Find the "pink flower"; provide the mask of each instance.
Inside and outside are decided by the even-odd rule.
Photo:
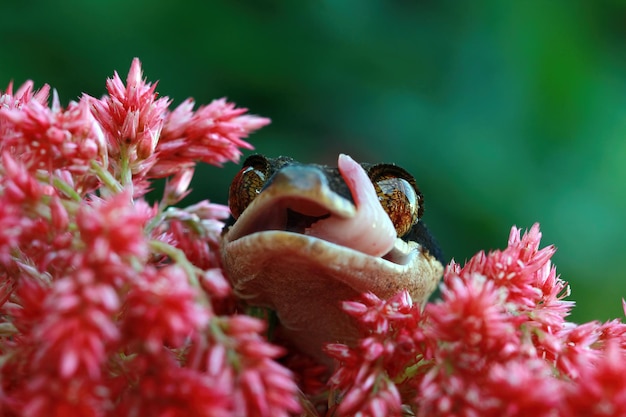
[[[183,252],[190,263],[204,271],[199,278],[200,284],[207,293],[212,297],[213,307],[219,307],[215,312],[226,313],[224,302],[229,305],[233,300],[223,300],[231,294],[231,287],[223,273],[219,256],[220,239],[224,224],[221,219],[227,218],[230,214],[227,206],[212,204],[207,201],[202,201],[183,210],[170,208],[168,211],[166,221],[162,222],[152,233],[155,239],[159,240],[179,249]],[[165,257],[159,262],[169,262]]]
[[[201,330],[208,322],[210,315],[208,306],[203,307],[197,302],[198,294],[190,284],[184,270],[177,266],[168,266],[159,270],[147,269],[142,276],[137,277],[137,282],[126,296],[123,318],[123,329],[127,339],[140,341],[146,350],[153,352],[160,350],[163,345],[176,348],[181,347],[188,337]]]
[[[219,266],[219,261],[214,256],[214,250],[218,247],[219,243],[215,239],[215,245],[210,240],[212,236],[202,233],[190,226],[189,222],[182,221],[176,218],[172,218],[168,225],[169,226],[167,236],[169,243],[183,251],[189,260],[195,265],[201,268],[205,269]]]
[[[299,388],[307,397],[320,398],[322,403],[322,407],[326,407],[327,403],[325,396],[326,383],[328,379],[329,371],[328,366],[318,363],[311,357],[295,351],[291,350],[286,357],[282,359],[282,363],[295,374],[294,377]],[[315,405],[311,403],[311,407],[314,407]]]
[[[561,314],[553,318],[553,324],[561,325],[573,303],[561,301],[561,293],[567,289],[566,283],[557,278],[550,264],[550,259],[556,250],[551,246],[539,250],[539,244],[541,236],[538,224],[534,224],[528,233],[521,237],[521,231],[515,227],[511,230],[508,247],[504,251],[496,250],[486,255],[482,252],[473,257],[462,269],[453,263],[451,267],[458,270],[457,274],[461,275],[465,272],[478,273],[487,277],[495,282],[496,286],[505,288],[507,300],[511,306],[521,310],[534,310],[538,308],[553,309]]]
[[[141,62],[136,58],[132,62],[126,81],[126,86],[116,71],[113,78],[107,80],[106,86],[109,95],[99,100],[84,97],[83,101],[90,102],[95,118],[102,126],[105,133],[111,159],[113,163],[118,162],[120,155],[129,160],[130,164],[140,169],[144,160],[143,170],[147,170],[154,161],[152,157],[162,129],[167,107],[171,103],[167,97],[157,99],[156,84],[147,83],[142,77]]]
[[[26,381],[25,386],[16,391],[13,396],[14,401],[6,408],[13,412],[4,415],[19,416],[17,415],[60,417],[71,415],[77,415],[91,417],[98,417],[106,415],[111,406],[105,395],[105,387],[92,381],[83,379],[60,380],[39,375],[35,375]]]
[[[518,328],[520,320],[506,311],[505,303],[506,293],[495,286],[494,282],[477,273],[465,272],[462,277],[446,274],[445,283],[442,289],[442,301],[427,305],[425,313],[429,321],[427,331],[428,337],[439,342],[435,356],[447,362],[456,369],[463,369],[470,372],[481,372],[485,362],[502,360],[517,352],[521,343]]]
[[[562,405],[565,410],[562,415],[567,416],[583,416],[587,417],[606,416],[612,416],[616,417],[626,415],[626,356],[622,347],[614,341],[608,344],[601,357],[594,366],[584,366],[580,368],[580,376],[575,383],[569,385],[565,400]]]
[[[554,411],[562,402],[565,382],[562,383],[552,378],[551,368],[547,363],[537,358],[528,359],[523,358],[516,360],[512,360],[502,364],[495,364],[488,372],[485,391],[490,391],[493,399],[488,402],[493,402],[492,415],[497,416],[544,416],[548,417],[554,415]]]
[[[17,279],[10,275],[6,272],[0,272],[0,310],[7,301],[14,291],[17,283]]]
[[[99,100],[86,96],[62,109],[56,94],[48,107],[49,86],[33,93],[33,82],[27,82],[14,94],[12,84],[0,97],[0,386],[0,414],[41,416],[183,415],[231,416],[235,415],[284,416],[299,410],[293,375],[274,360],[284,351],[262,339],[263,324],[254,319],[214,316],[215,312],[231,315],[235,309],[231,289],[220,268],[219,240],[224,218],[229,216],[227,207],[202,202],[185,209],[169,208],[186,196],[196,159],[223,161],[225,156],[238,154],[237,146],[250,146],[240,139],[266,122],[220,100],[196,113],[190,111],[191,123],[202,125],[200,134],[187,125],[176,139],[186,148],[208,145],[204,154],[161,153],[157,148],[165,121],[171,122],[168,99],[156,97],[155,85],[142,80],[140,62],[134,60],[125,84],[117,74],[107,84],[109,95]],[[174,174],[159,205],[150,206],[140,198],[150,186],[150,169],[157,163],[176,167],[163,176]],[[209,364],[198,363],[205,353]]]
[[[51,109],[37,99],[25,101],[21,106],[12,108],[0,108],[0,126],[3,126],[0,149],[11,153],[13,157],[18,158],[31,173],[43,168],[52,174],[56,170],[67,170],[80,182],[79,193],[90,191],[97,185],[91,178],[86,177],[91,161],[102,161],[106,160],[104,137],[100,127],[92,116],[87,101],[71,102],[67,109],[62,109],[55,95]]]
[[[35,91],[33,81],[29,80],[22,84],[14,94],[13,92],[13,83],[10,82],[5,92],[0,92],[0,108],[5,108],[9,109],[16,108],[21,108],[26,103],[32,100],[38,101],[40,104],[45,105],[48,100],[50,90],[50,86],[46,84],[39,90]]]
[[[92,203],[83,204],[76,217],[77,226],[85,246],[85,251],[90,262],[115,264],[133,257],[142,260],[148,255],[148,249],[144,232],[144,227],[153,214],[145,202],[141,201],[131,204],[131,195],[127,192],[122,192],[106,200],[94,199]]]
[[[8,317],[9,316],[19,335],[31,334],[32,330],[41,320],[44,316],[44,303],[42,302],[47,296],[49,292],[49,286],[37,280],[22,276],[18,280],[16,276],[14,284],[14,291],[11,295],[11,302],[6,303],[2,306],[0,311]]]
[[[214,317],[211,327],[211,332],[205,340],[194,343],[189,354],[188,366],[199,371],[207,372],[210,376],[226,374],[231,376],[229,391],[235,407],[232,415],[269,417],[270,416],[285,417],[300,411],[301,407],[296,399],[297,387],[294,382],[292,373],[274,360],[285,352],[282,348],[270,344],[261,337],[261,333],[265,331],[266,323],[256,318],[240,315],[223,317]]]
[[[52,186],[39,182],[34,173],[29,172],[23,164],[13,158],[6,150],[2,155],[0,167],[4,175],[0,177],[0,265],[13,270],[12,275],[20,268],[35,268],[39,271],[51,271],[56,268],[63,268],[63,256],[58,256],[70,246],[71,236],[68,232],[68,214],[60,196]],[[20,248],[21,254],[28,262],[20,262],[16,257],[16,248]],[[10,279],[15,280],[14,274]]]
[[[622,349],[626,350],[626,324],[621,322],[619,319],[614,319],[600,325],[598,339],[595,344],[595,347],[601,349],[606,349],[606,344],[611,343],[617,343]]]
[[[47,286],[25,277],[20,278],[12,303],[5,304],[3,312],[9,314],[18,333],[14,337],[2,341],[2,350],[7,359],[0,370],[3,376],[3,390],[5,394],[1,405],[14,411],[16,415],[63,415],[76,412],[82,415],[104,416],[108,402],[103,390],[106,376],[105,369],[108,353],[119,341],[119,332],[114,322],[114,317],[118,310],[119,302],[115,291],[108,285],[94,282],[93,271],[79,267],[72,275],[56,280]]]
[[[540,359],[528,358],[517,358],[506,362],[489,364],[485,372],[468,377],[460,373],[451,372],[444,367],[437,367],[427,374],[420,386],[418,404],[418,416],[451,416],[455,415],[470,416],[553,416],[555,409],[562,403],[562,393],[566,384],[551,377],[550,366]]]
[[[347,349],[338,345],[329,345],[326,352],[336,358],[341,358],[341,365],[329,380],[329,384],[338,391],[337,396],[341,399],[336,409],[336,416],[350,416],[359,413],[364,416],[399,416],[402,402],[398,388],[384,368],[384,364],[392,355],[386,351],[394,349],[372,338],[366,338],[354,349]]]
[[[216,100],[206,106],[202,106],[194,112],[192,99],[187,99],[172,111],[167,110],[171,102],[168,97],[157,98],[156,85],[142,79],[141,65],[138,59],[134,59],[125,84],[116,72],[113,78],[107,81],[108,95],[99,100],[86,96],[80,101],[89,102],[96,120],[102,125],[106,139],[112,173],[126,186],[131,179],[135,187],[133,194],[138,197],[147,191],[146,179],[167,177],[194,167],[198,161],[218,165],[228,161],[237,161],[240,155],[239,147],[252,148],[242,139],[252,132],[269,123],[269,119],[244,114],[247,109],[239,109],[224,99]],[[130,174],[123,171],[130,168]]]
[[[106,284],[97,283],[93,271],[79,269],[73,276],[55,281],[53,288],[46,297],[41,321],[32,330],[31,338],[38,346],[38,350],[33,359],[33,367],[59,367],[55,370],[61,378],[69,378],[78,374],[85,374],[94,379],[99,378],[109,344],[117,343],[120,335],[113,318],[119,308],[119,299],[114,289]]]
[[[120,400],[115,409],[110,415],[123,416],[145,415],[150,416],[185,416],[228,417],[233,416],[234,400],[229,390],[231,383],[231,375],[228,371],[213,375],[191,369],[180,367],[175,358],[166,352],[162,351],[154,355],[133,357],[125,366],[128,380],[121,380],[122,391],[119,395]]]
[[[185,166],[189,166],[196,161],[200,161],[218,166],[227,161],[238,161],[240,154],[239,147],[251,149],[251,145],[242,140],[252,132],[270,123],[270,119],[244,114],[248,109],[238,109],[232,104],[223,99],[215,100],[207,106],[202,106],[193,112],[194,100],[188,99],[182,103],[168,115],[164,125],[162,135],[157,147],[159,158],[151,173],[156,177],[168,176]]]
[[[567,328],[557,335],[559,343],[555,351],[546,350],[543,354],[547,360],[553,361],[557,370],[574,379],[578,379],[581,368],[596,362],[602,351],[594,349],[593,346],[598,339],[600,332],[600,322],[590,322],[579,325],[570,324]]]
[[[188,195],[191,191],[189,187],[194,174],[194,168],[190,167],[190,168],[181,169],[175,173],[171,179],[166,182],[163,199],[163,203],[168,206],[173,205],[179,202]]]
[[[452,262],[447,268],[441,288],[441,300],[427,304],[423,313],[413,307],[403,292],[388,300],[381,300],[370,294],[363,295],[361,300],[343,303],[344,311],[356,319],[362,338],[353,346],[332,343],[326,347],[327,354],[338,361],[339,366],[329,380],[330,398],[337,398],[328,412],[333,415],[381,415],[398,413],[401,406],[420,416],[546,416],[561,415],[558,410],[568,409],[571,415],[589,415],[567,407],[571,387],[591,375],[591,381],[599,381],[590,370],[609,362],[625,367],[623,347],[626,336],[626,326],[617,321],[577,325],[564,321],[573,303],[562,299],[568,292],[567,284],[558,278],[550,260],[554,248],[539,249],[539,231],[536,225],[522,237],[518,229],[513,228],[507,249],[478,254],[462,267]],[[614,377],[605,370],[606,379],[586,385],[595,392],[596,398],[610,398],[607,381]],[[613,406],[608,399],[602,409],[618,415],[621,405]],[[614,349],[608,361],[605,349]]]
[[[421,318],[419,307],[414,305],[407,292],[403,291],[388,300],[381,300],[373,294],[364,294],[360,302],[347,302],[343,304],[344,311],[356,319],[363,337],[353,348],[342,344],[328,344],[325,349],[327,354],[338,361],[339,365],[329,380],[329,384],[340,401],[336,409],[337,415],[342,416],[354,415],[358,412],[368,416],[400,415],[402,402],[406,402],[406,398],[401,398],[400,389],[406,394],[413,392],[410,386],[404,384],[409,376],[405,371],[410,368],[418,368],[426,348],[422,345],[423,335],[419,327]]]

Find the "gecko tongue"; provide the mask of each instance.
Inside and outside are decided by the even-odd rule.
[[[373,185],[363,168],[348,155],[340,154],[338,161],[338,167],[341,175],[347,184],[350,190],[356,205],[356,215],[349,218],[332,217],[315,222],[306,230],[305,234],[333,242],[376,257],[383,256],[393,248],[396,237],[396,232],[393,224],[381,205]]]

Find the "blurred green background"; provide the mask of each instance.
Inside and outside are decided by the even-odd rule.
[[[626,276],[623,268],[626,197],[626,7],[622,1],[598,0],[507,1],[309,0],[80,1],[48,2],[33,0],[0,4],[0,90],[13,78],[17,84],[32,78],[38,87],[47,82],[57,89],[64,104],[84,92],[100,97],[106,80],[116,69],[124,79],[133,57],[140,57],[148,80],[159,81],[158,91],[178,103],[190,95],[201,105],[223,95],[258,114],[273,118],[273,123],[250,138],[257,151],[269,155],[288,154],[302,161],[334,163],[339,152],[347,152],[358,160],[395,162],[413,172],[426,198],[425,219],[449,258],[463,261],[480,249],[504,248],[511,225],[527,228],[540,221],[545,245],[553,243],[559,248],[554,260],[562,277],[571,283],[575,302],[573,321],[622,317],[621,297],[626,296]],[[228,184],[238,167],[231,163],[224,168],[204,167],[197,171],[192,199],[208,198],[225,204]]]

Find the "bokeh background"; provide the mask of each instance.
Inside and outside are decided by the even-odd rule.
[[[54,86],[65,104],[85,92],[97,96],[103,95],[105,79],[117,70],[124,79],[133,57],[141,58],[147,79],[159,82],[158,91],[179,103],[191,95],[199,105],[224,95],[255,113],[273,118],[273,123],[250,138],[257,151],[269,155],[287,154],[302,161],[334,163],[339,152],[349,153],[358,160],[394,162],[414,173],[427,201],[425,219],[449,258],[463,261],[479,250],[504,247],[511,225],[528,228],[535,222],[541,222],[544,243],[558,246],[555,262],[562,277],[572,284],[572,299],[578,303],[571,318],[576,321],[622,317],[621,297],[626,296],[625,254],[626,172],[626,6],[619,0],[490,1],[328,0],[200,0],[182,1],[144,0],[40,1],[4,1],[0,6],[0,90],[12,79],[18,84],[28,79]],[[186,202],[207,197],[216,202],[226,203],[228,183],[239,167],[232,163],[223,168],[201,167],[193,184],[195,192]]]

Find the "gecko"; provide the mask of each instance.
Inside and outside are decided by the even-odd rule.
[[[387,298],[402,290],[407,290],[415,303],[423,305],[434,291],[443,273],[443,259],[441,250],[421,219],[424,211],[424,199],[412,175],[398,165],[358,163],[346,154],[340,154],[336,167],[300,163],[288,157],[268,158],[259,154],[248,157],[232,182],[229,191],[229,205],[233,222],[224,229],[221,248],[223,266],[237,296],[251,306],[265,307],[275,311],[281,326],[281,333],[303,352],[323,362],[329,361],[322,351],[324,343],[356,343],[358,332],[353,319],[341,309],[341,302],[358,299],[360,294],[370,291],[381,298]]]

